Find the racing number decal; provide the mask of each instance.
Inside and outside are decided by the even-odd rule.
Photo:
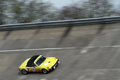
[[[35,72],[35,68],[33,67],[30,69],[34,72]]]
[[[34,72],[35,72],[35,68],[33,67],[32,66],[31,70],[29,69],[31,68],[26,68],[26,71],[30,71],[32,70]]]
[[[27,67],[26,71],[30,71],[29,67],[28,69]]]

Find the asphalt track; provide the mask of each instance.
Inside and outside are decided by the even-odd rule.
[[[118,23],[116,24],[106,24],[85,26],[73,27],[52,28],[27,30],[14,31],[0,32],[0,80],[120,80],[120,63],[119,65],[120,59],[120,24]],[[55,70],[47,74],[37,73],[30,73],[27,75],[23,75],[19,72],[18,68],[19,66],[25,59],[30,57],[36,54],[40,54],[46,56],[54,56],[60,59],[61,63]]]

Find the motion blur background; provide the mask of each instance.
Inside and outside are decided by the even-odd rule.
[[[65,0],[67,1],[62,0],[56,1],[58,0],[1,0],[0,3],[0,25],[7,24],[27,23],[36,22],[50,21],[61,20],[79,19],[88,18],[92,18],[101,17],[118,16],[120,15],[120,11],[119,7],[120,1],[118,0]]]

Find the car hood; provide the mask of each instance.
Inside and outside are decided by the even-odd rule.
[[[51,68],[54,64],[55,66],[55,62],[56,63],[58,59],[54,57],[47,57],[44,62],[39,66],[42,67],[48,67]]]

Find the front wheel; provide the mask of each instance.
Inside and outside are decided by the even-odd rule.
[[[42,69],[42,71],[45,75],[46,74],[49,72],[45,69]]]
[[[23,69],[21,72],[25,75],[27,74],[27,71]]]

